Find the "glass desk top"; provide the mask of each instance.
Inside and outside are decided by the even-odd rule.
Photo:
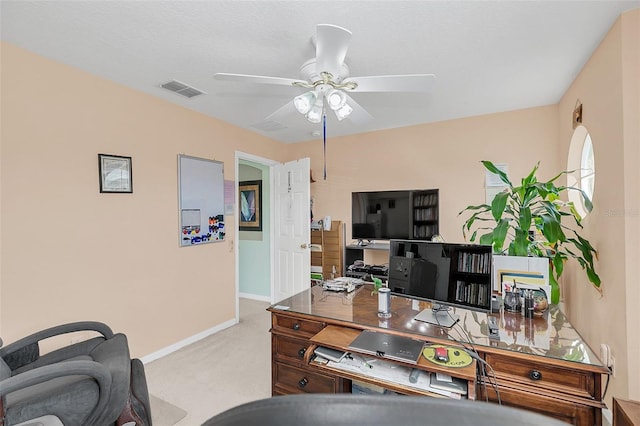
[[[351,293],[328,291],[319,286],[314,286],[271,306],[270,310],[296,313],[383,329],[395,330],[420,336],[445,339],[475,346],[492,347],[527,354],[552,358],[605,368],[599,359],[569,322],[557,305],[551,305],[549,310],[539,317],[525,318],[521,313],[501,312],[493,314],[458,308],[450,308],[451,313],[459,317],[459,321],[449,329],[416,320],[413,318],[424,309],[431,309],[431,302],[398,295],[391,295],[391,318],[379,318],[377,313],[378,303],[378,294],[372,294],[373,286],[369,284],[364,284]],[[496,317],[499,330],[499,339],[489,339],[488,316]]]

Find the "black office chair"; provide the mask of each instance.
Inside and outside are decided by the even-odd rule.
[[[413,396],[386,395],[316,394],[300,394],[275,397],[251,402],[228,410],[206,421],[202,426],[274,426],[289,425],[322,426],[354,426],[358,425],[375,426],[415,425],[462,426],[566,426],[566,423],[535,413],[481,401],[454,400]]]
[[[130,358],[127,337],[123,334],[114,334],[110,328],[104,324],[95,322],[77,322],[50,328],[33,334],[0,348],[0,419],[4,419],[4,426],[22,425],[109,426],[117,423],[141,426],[151,425],[148,393],[143,365],[139,360]],[[66,346],[41,356],[40,344],[43,340],[60,335],[79,331],[96,331],[100,336]]]

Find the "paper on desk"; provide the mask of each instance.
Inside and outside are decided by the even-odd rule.
[[[454,392],[433,388],[430,384],[430,373],[423,370],[414,384],[409,381],[409,376],[413,367],[409,367],[375,358],[365,357],[356,354],[352,354],[352,359],[345,358],[340,362],[329,361],[327,365],[334,368],[359,374],[364,376],[371,377],[402,385],[434,393],[455,399],[462,399],[461,394]]]

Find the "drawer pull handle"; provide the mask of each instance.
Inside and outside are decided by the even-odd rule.
[[[301,348],[298,352],[298,356],[299,358],[303,358],[305,354],[306,350],[306,348]]]
[[[542,374],[540,371],[536,370],[531,370],[529,374],[530,379],[537,381],[542,379]]]
[[[308,379],[305,377],[303,377],[298,383],[298,384],[300,388],[304,388],[307,384],[308,383]]]
[[[299,323],[295,323],[292,328],[294,329],[292,330],[299,330],[301,326],[300,325]]]

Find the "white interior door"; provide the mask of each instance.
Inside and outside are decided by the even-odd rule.
[[[274,202],[274,291],[272,295],[274,303],[297,293],[309,287],[310,282],[310,158],[305,158],[294,161],[273,166],[274,183],[273,192]]]

